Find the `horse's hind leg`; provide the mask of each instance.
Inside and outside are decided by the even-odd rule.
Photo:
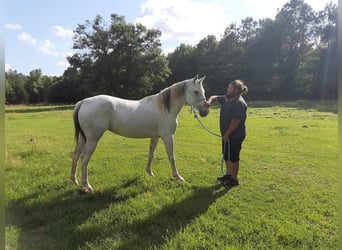
[[[84,149],[81,155],[82,167],[82,184],[84,189],[93,191],[93,189],[89,183],[88,178],[88,163],[97,145],[98,141],[100,138],[99,136],[99,138],[92,140],[87,140],[86,145],[85,143]]]
[[[85,139],[81,136],[77,142],[75,148],[75,149],[72,156],[72,163],[70,177],[71,181],[75,184],[78,185],[77,176],[77,171],[78,161],[80,157],[82,151],[83,151],[85,144]]]
[[[154,174],[152,170],[152,161],[154,156],[155,150],[157,146],[159,139],[159,137],[155,137],[157,138],[151,138],[150,142],[149,155],[147,164],[146,169],[147,174],[151,176],[154,176]]]

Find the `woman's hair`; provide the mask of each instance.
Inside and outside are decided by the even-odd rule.
[[[233,86],[235,90],[238,90],[238,94],[241,95],[246,94],[248,92],[248,88],[244,83],[244,82],[238,79],[236,80],[235,80],[229,83],[230,84]]]

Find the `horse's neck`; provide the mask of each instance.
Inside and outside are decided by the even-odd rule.
[[[178,116],[178,115],[180,112],[185,103],[185,99],[181,99],[183,100],[177,102],[177,104],[172,106],[170,112],[172,114],[176,116]]]
[[[164,109],[170,114],[176,116],[177,116],[181,109],[185,103],[185,84],[184,82],[180,82],[172,85],[168,88],[164,90],[159,94],[159,98],[161,98],[163,105]]]
[[[181,82],[174,85],[174,89],[171,101],[171,112],[172,112],[177,115],[178,115],[185,103],[185,83],[183,82]]]

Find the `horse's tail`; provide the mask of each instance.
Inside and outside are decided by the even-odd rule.
[[[73,116],[75,131],[75,138],[77,144],[79,138],[80,133],[81,135],[86,142],[86,137],[83,130],[82,129],[79,122],[79,111],[82,105],[82,101],[80,101],[76,103],[74,110]]]

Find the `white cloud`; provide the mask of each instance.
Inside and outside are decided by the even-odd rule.
[[[55,62],[57,63],[54,63],[58,66],[65,67],[66,69],[69,65],[69,62],[65,59],[66,60],[61,60]]]
[[[288,0],[261,0],[257,1],[253,0],[243,0],[243,5],[244,9],[248,15],[252,14],[254,18],[264,18],[266,17],[274,19],[279,10],[287,3],[290,1]],[[318,11],[323,10],[326,5],[328,1],[316,0],[304,0],[305,3],[312,7],[314,11]],[[337,0],[332,0],[332,3],[337,3]]]
[[[4,27],[9,30],[21,30],[22,28],[20,24],[10,23],[7,24],[6,23]]]
[[[207,2],[196,0],[148,0],[141,6],[141,12],[144,16],[136,19],[135,22],[140,23],[150,28],[157,28],[162,31],[162,40],[175,39],[179,42],[196,43],[208,35],[214,35],[219,39],[230,22],[230,18],[223,7],[217,2]]]
[[[330,1],[314,0],[306,0],[303,2],[305,2],[309,5],[316,11],[318,11],[323,10],[328,3]],[[332,3],[338,4],[338,1],[336,0],[331,0]]]
[[[62,54],[61,52],[61,57],[65,58],[70,57],[74,54],[74,52],[70,50],[66,51],[65,50]]]
[[[163,49],[163,52],[166,56],[169,52],[170,53],[174,52],[176,48],[174,47],[168,47]]]
[[[25,32],[23,32],[18,35],[18,39],[23,42],[30,45],[36,45],[37,42],[36,41],[31,35]]]
[[[12,68],[10,64],[5,64],[5,72],[9,71],[11,68],[12,70]]]
[[[55,50],[55,47],[52,41],[48,40],[43,41],[45,42],[40,43],[42,44],[38,47],[38,51],[39,51],[45,55],[56,57],[58,57],[60,53],[59,52]]]
[[[67,38],[71,38],[73,35],[73,31],[65,28],[61,26],[53,26],[52,29],[54,31],[55,35],[59,36],[57,37]]]
[[[277,12],[277,8],[279,8],[283,6],[287,1],[288,0],[261,0],[257,1],[253,0],[244,0],[243,2],[243,6],[247,9],[254,10],[252,11],[256,13],[263,9],[263,13],[264,17],[267,17],[274,18],[274,17]]]

